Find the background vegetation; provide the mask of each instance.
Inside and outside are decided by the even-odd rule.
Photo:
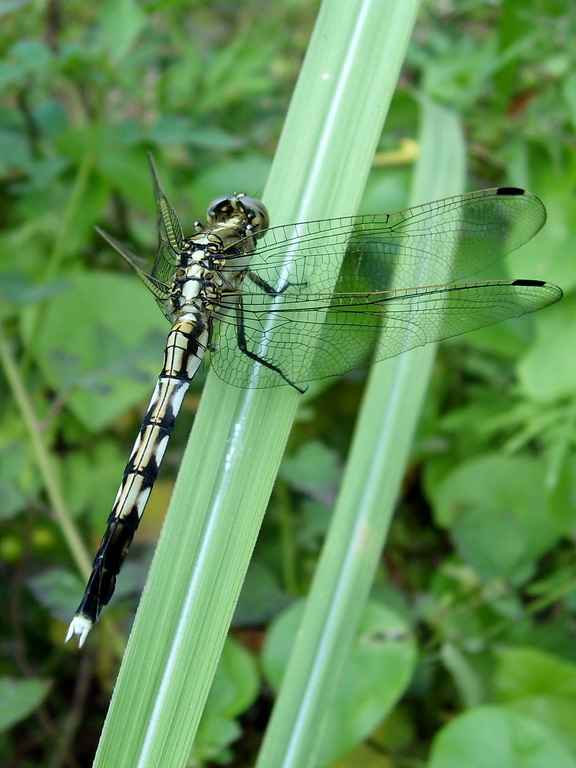
[[[0,84],[0,315],[3,376],[0,380],[0,560],[3,604],[0,755],[5,766],[79,766],[91,762],[118,665],[118,643],[96,632],[82,655],[62,643],[66,626],[84,585],[77,568],[95,548],[157,373],[166,326],[153,301],[91,229],[96,222],[148,253],[155,240],[151,190],[145,154],[152,150],[169,196],[188,231],[212,197],[242,188],[255,195],[262,189],[319,4],[305,0],[284,3],[109,0],[95,10],[75,0],[29,3],[13,0],[2,5]],[[570,733],[576,714],[575,571],[574,336],[576,141],[575,13],[569,2],[425,2],[362,206],[367,213],[405,206],[417,145],[420,93],[454,109],[463,118],[469,143],[469,189],[501,184],[525,186],[545,200],[550,222],[536,240],[509,259],[510,275],[555,281],[567,292],[564,302],[525,322],[489,329],[442,346],[370,611],[386,611],[411,640],[411,682],[398,678],[393,701],[377,681],[407,660],[370,654],[360,641],[345,692],[334,704],[333,757],[342,766],[576,765],[576,742]],[[287,655],[300,598],[306,594],[331,512],[363,387],[364,373],[354,372],[336,384],[316,386],[304,399],[192,759],[191,765],[252,765]],[[128,631],[200,392],[201,376],[188,396],[161,475],[108,614],[120,634]],[[371,614],[367,613],[363,638],[370,636]],[[520,753],[529,738],[531,763]],[[76,525],[89,553],[73,538]]]

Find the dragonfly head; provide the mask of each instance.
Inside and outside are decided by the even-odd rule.
[[[220,197],[214,200],[209,206],[207,216],[209,224],[219,224],[227,222],[231,217],[240,215],[250,224],[256,237],[265,229],[269,227],[269,217],[267,209],[261,201],[255,198],[246,195],[241,192],[236,195],[227,197]]]

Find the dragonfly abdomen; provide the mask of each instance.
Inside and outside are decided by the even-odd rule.
[[[124,472],[123,478],[107,523],[107,527],[93,563],[93,568],[84,594],[70,627],[67,638],[78,635],[80,647],[103,607],[108,603],[114,592],[117,576],[133,539],[159,471],[164,454],[186,391],[203,358],[208,339],[209,325],[203,318],[193,315],[184,315],[175,322],[169,334],[165,350],[163,368]]]
[[[161,376],[190,381],[195,374],[203,359],[208,344],[209,334],[209,323],[206,318],[200,314],[187,313],[182,315],[174,322],[166,343],[162,372]]]

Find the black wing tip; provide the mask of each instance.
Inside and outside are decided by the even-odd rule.
[[[527,194],[525,190],[521,188],[511,187],[499,187],[496,191],[496,195],[511,196],[521,196]]]
[[[561,288],[553,283],[545,281],[532,279],[516,279],[510,284],[514,286],[543,288],[547,290],[550,295],[554,297],[551,303],[553,303],[562,299],[564,294]]]
[[[533,279],[515,279],[512,284],[520,286],[537,286],[542,287],[550,284],[545,281],[537,280]]]

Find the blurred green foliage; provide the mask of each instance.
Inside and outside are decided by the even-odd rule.
[[[92,231],[97,222],[149,254],[155,226],[146,151],[153,151],[167,192],[188,231],[212,197],[238,190],[261,192],[318,7],[316,1],[111,0],[94,6],[74,0],[10,1],[0,6],[0,321],[5,377],[0,376],[0,560],[3,610],[2,700],[5,718],[0,751],[3,766],[79,766],[91,762],[118,661],[104,633],[96,636],[84,658],[63,645],[64,628],[83,587],[58,520],[50,487],[59,487],[91,553],[99,538],[160,360],[165,321],[135,279]],[[520,325],[486,329],[442,347],[371,610],[386,610],[420,639],[420,654],[411,683],[401,682],[397,705],[362,747],[337,765],[383,766],[430,756],[433,767],[472,765],[487,744],[495,745],[490,765],[523,765],[516,752],[503,746],[528,737],[539,745],[534,765],[576,765],[576,745],[563,726],[573,723],[576,585],[573,544],[576,516],[575,404],[576,170],[576,12],[568,0],[451,3],[429,0],[423,7],[362,207],[366,213],[393,210],[405,205],[418,134],[418,95],[423,93],[461,113],[469,137],[470,189],[502,183],[528,187],[546,202],[550,219],[544,231],[510,260],[514,276],[556,281],[567,293],[563,302]],[[354,372],[336,385],[315,385],[305,398],[236,618],[236,642],[227,651],[190,764],[253,764],[271,702],[253,660],[266,641],[269,683],[277,682],[291,637],[283,609],[307,591],[328,521],[362,389],[363,373]],[[125,630],[134,610],[202,383],[193,385],[110,615]],[[357,728],[347,712],[354,711],[353,687],[335,709],[331,760],[366,737],[393,704],[358,678],[358,690],[367,714]],[[52,458],[48,468],[39,461],[39,443]]]

